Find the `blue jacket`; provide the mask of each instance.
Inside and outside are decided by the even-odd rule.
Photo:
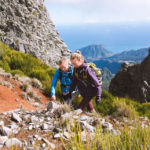
[[[57,69],[54,75],[52,80],[51,87],[50,95],[53,96],[55,95],[55,90],[58,79],[60,79],[61,85],[61,89],[62,93],[68,93],[70,89],[70,84],[72,83],[72,79],[71,78],[73,75],[73,71],[72,67],[69,67],[69,69],[67,73],[63,72],[59,69]]]

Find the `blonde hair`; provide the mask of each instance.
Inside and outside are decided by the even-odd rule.
[[[71,55],[70,60],[77,59],[79,62],[80,60],[84,62],[84,58],[79,50],[77,50]]]
[[[57,63],[57,65],[60,65],[64,63],[64,62],[68,62],[67,57],[66,59],[63,55]]]

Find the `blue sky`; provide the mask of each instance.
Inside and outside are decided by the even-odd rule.
[[[62,38],[66,43],[70,49],[77,49],[77,48],[92,44],[103,44],[110,49],[118,51],[135,48],[140,48],[144,47],[149,46],[150,41],[144,40],[143,37],[150,38],[148,35],[149,34],[146,30],[148,30],[148,26],[150,22],[150,0],[45,0],[45,5],[50,14],[50,16]],[[123,39],[122,42],[117,45],[117,38],[114,38],[114,32],[116,32],[119,40],[121,39],[123,32],[130,32],[123,38],[128,38],[128,36],[132,36],[128,42],[126,39]],[[90,43],[90,38],[86,37],[88,42],[86,42],[80,38],[78,42],[78,37],[81,34],[85,34],[85,36],[93,36]],[[105,31],[99,32],[99,35],[93,34],[91,33],[96,24],[97,30],[98,32],[102,27]],[[141,43],[135,42],[137,41],[134,36],[142,37]],[[117,30],[118,25],[123,25],[123,27]],[[110,41],[112,41],[111,44],[106,41],[108,37]],[[79,28],[79,34],[73,32],[74,28],[77,33]],[[72,31],[72,35],[74,38],[71,37],[70,31]],[[143,26],[146,26],[145,30],[143,31]],[[100,35],[104,36],[105,40],[100,36]],[[86,31],[82,32],[84,27]],[[86,34],[87,31],[91,34]],[[113,37],[116,41],[113,42]],[[139,34],[135,33],[139,31]],[[133,43],[131,40],[133,38]],[[124,44],[123,41],[126,41]],[[106,28],[103,27],[108,26]],[[142,43],[143,39],[144,43]]]

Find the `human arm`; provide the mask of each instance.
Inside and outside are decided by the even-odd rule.
[[[96,92],[96,99],[95,99],[97,104],[100,102],[101,98],[102,89],[98,79],[94,71],[89,67],[87,69],[88,75],[87,73],[88,77],[88,80],[91,84],[94,88],[95,86]]]
[[[59,73],[59,69],[57,70],[56,71],[54,75],[52,80],[50,94],[52,99],[55,100],[56,99],[55,95],[55,91],[56,85],[60,75]]]
[[[75,72],[74,70],[72,78],[72,82],[70,86],[70,91],[68,92],[72,93],[76,88],[77,84],[77,80],[75,76]]]

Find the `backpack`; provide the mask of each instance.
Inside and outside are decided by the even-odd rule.
[[[100,69],[96,67],[97,66],[93,63],[87,63],[88,65],[88,67],[87,67],[85,72],[83,72],[83,79],[86,79],[84,80],[88,82],[87,79],[88,78],[87,75],[87,70],[89,66],[93,71],[94,73],[95,71],[96,77],[97,77],[100,84],[101,86],[102,84],[102,74]],[[75,72],[75,75],[78,79],[78,74],[79,73]]]

